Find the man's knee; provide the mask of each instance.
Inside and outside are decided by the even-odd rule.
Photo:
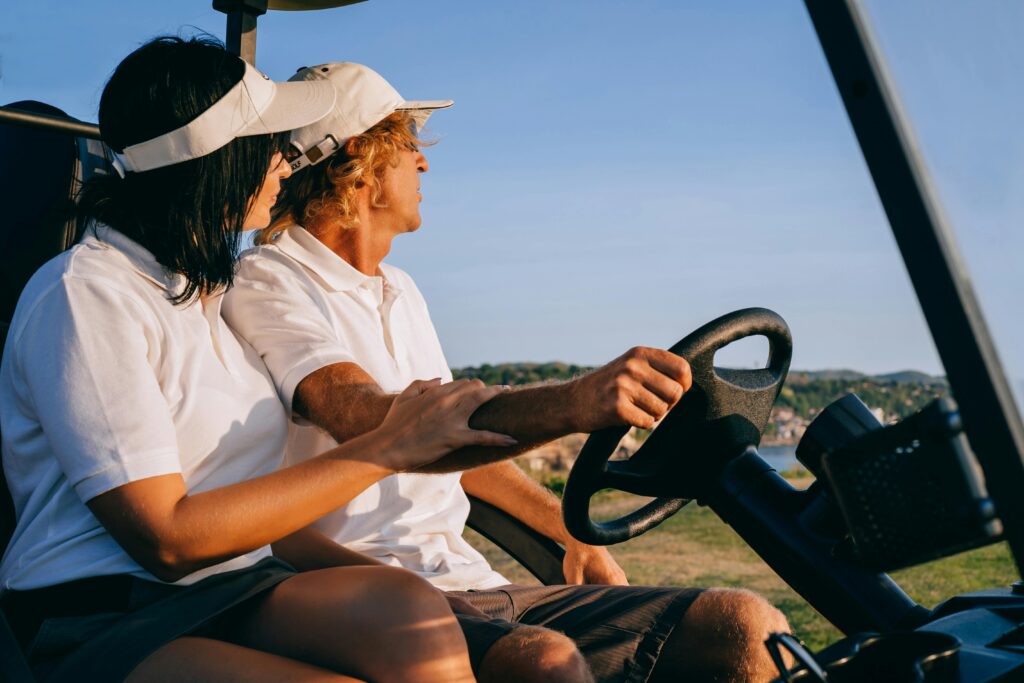
[[[769,602],[756,593],[744,589],[726,588],[713,588],[701,593],[694,602],[692,608],[702,618],[710,615],[742,629],[756,632],[789,631],[790,627],[785,620],[785,616]]]
[[[790,628],[784,615],[762,597],[750,591],[742,589],[709,589],[701,594],[690,609],[693,615],[700,623],[700,628],[708,628],[721,633],[737,641],[763,649],[763,644],[768,635],[773,632],[788,632]]]
[[[526,683],[589,683],[593,680],[585,661],[572,640],[561,633],[540,627],[521,626],[501,638],[490,648],[482,662],[479,678],[482,683],[500,683],[515,681]]]
[[[684,672],[696,678],[729,681],[764,681],[772,678],[773,665],[764,642],[771,632],[789,632],[789,626],[783,614],[764,599],[752,592],[740,589],[710,589],[701,593],[688,610],[674,632],[671,643],[659,662],[660,676],[655,676],[655,680],[671,680]]]

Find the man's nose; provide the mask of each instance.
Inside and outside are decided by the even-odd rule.
[[[423,173],[427,172],[429,169],[429,165],[427,160],[425,156],[421,151],[417,151],[416,163],[417,171]]]

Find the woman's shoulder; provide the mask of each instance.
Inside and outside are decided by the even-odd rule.
[[[43,309],[49,310],[55,307],[73,309],[78,315],[89,316],[90,301],[98,308],[108,308],[112,299],[130,300],[139,302],[152,297],[156,288],[140,276],[129,260],[115,249],[92,236],[87,236],[77,244],[48,261],[35,272],[21,292],[11,326],[12,330],[18,327],[18,322]]]
[[[131,268],[131,264],[113,249],[91,236],[87,236],[79,243],[51,259],[36,271],[24,288],[22,298],[30,298],[42,296],[58,287],[66,289],[82,289],[92,287],[112,287],[116,289],[132,291],[138,287],[138,277]]]

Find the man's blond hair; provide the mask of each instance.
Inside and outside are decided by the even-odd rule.
[[[371,205],[384,209],[387,205],[382,182],[386,168],[397,166],[399,152],[404,149],[416,149],[427,144],[417,136],[413,117],[409,112],[398,111],[393,113],[362,134],[350,138],[341,149],[321,164],[304,169],[285,181],[274,209],[271,225],[257,232],[256,244],[271,244],[279,233],[295,223],[301,225],[315,234],[319,226],[338,223],[344,228],[355,228],[359,224],[355,200],[356,191],[366,185],[370,186]]]

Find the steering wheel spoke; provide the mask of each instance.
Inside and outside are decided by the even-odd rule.
[[[600,479],[602,489],[615,489],[643,496],[657,497],[659,493],[659,489],[646,472],[638,471],[631,467],[629,459],[622,461],[609,461]]]

